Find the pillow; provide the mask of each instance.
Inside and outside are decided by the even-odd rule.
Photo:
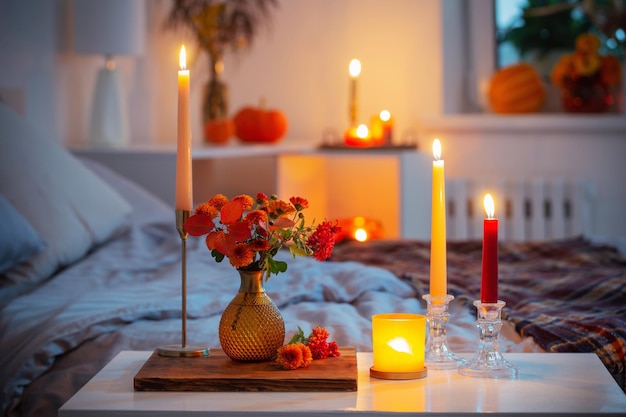
[[[36,254],[42,251],[46,245],[45,241],[8,201],[0,193],[0,273],[12,268]]]
[[[69,265],[82,257],[93,247],[106,241],[125,225],[125,219],[131,214],[131,206],[114,190],[83,165],[57,142],[53,139],[42,136],[9,108],[0,103],[0,192],[34,228],[48,244],[47,248],[24,263],[2,274],[4,283],[35,283],[47,278],[61,267]]]

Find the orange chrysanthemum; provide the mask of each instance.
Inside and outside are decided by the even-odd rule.
[[[600,57],[596,54],[592,54],[576,52],[572,58],[574,69],[577,74],[581,76],[588,76],[592,75],[598,71],[600,67]]]
[[[309,206],[308,200],[304,198],[300,197],[291,197],[290,200],[291,204],[299,211],[308,208]]]
[[[297,346],[301,349],[302,353],[302,361],[303,359],[302,367],[308,367],[313,360],[312,352],[311,351],[309,347],[301,343],[297,343],[296,346]]]
[[[271,200],[268,207],[268,212],[271,218],[275,218],[295,212],[297,210],[291,205],[281,200]]]
[[[241,201],[244,210],[246,210],[250,209],[253,205],[255,201],[254,200],[251,196],[244,194],[234,197],[232,201]]]
[[[230,254],[229,260],[231,265],[237,268],[245,267],[250,264],[254,261],[255,252],[248,244],[244,243],[237,243]]]
[[[590,33],[583,33],[577,37],[576,42],[576,50],[581,53],[586,54],[596,54],[600,46],[600,42],[598,38],[594,35]]]
[[[213,219],[218,215],[219,211],[216,207],[207,202],[206,202],[197,206],[195,210],[195,214],[202,214],[207,216]]]
[[[562,56],[552,69],[551,76],[552,83],[558,87],[562,87],[570,81],[574,81],[581,77],[595,77],[599,76],[599,81],[606,86],[616,85],[620,83],[622,78],[620,61],[614,56],[610,55],[599,55],[600,40],[594,35],[590,33],[580,34],[576,41],[576,51],[572,54]]]
[[[279,365],[283,367],[283,369],[293,370],[303,366],[304,362],[303,357],[303,349],[299,346],[301,343],[296,344],[291,344],[285,345],[279,348],[277,352],[277,361]]]
[[[206,236],[206,245],[217,262],[221,262],[225,258],[229,258],[230,263],[237,268],[247,267],[251,269],[257,268],[265,271],[266,280],[272,274],[278,274],[287,270],[287,262],[275,258],[279,250],[289,244],[292,256],[314,256],[319,260],[327,259],[334,245],[334,232],[339,229],[327,222],[318,225],[306,225],[303,210],[309,207],[309,200],[293,195],[287,202],[279,199],[276,195],[268,196],[260,192],[254,198],[246,194],[239,195],[230,200],[222,194],[217,194],[197,207],[194,214],[184,221],[183,227],[193,236]]]
[[[244,220],[251,226],[254,225],[258,225],[262,223],[266,224],[267,222],[268,213],[266,211],[262,210],[254,210],[252,211],[251,211],[246,215]]]
[[[221,210],[224,205],[229,201],[227,197],[221,194],[217,194],[209,200],[208,201],[207,203],[212,206],[216,208],[218,211]]]

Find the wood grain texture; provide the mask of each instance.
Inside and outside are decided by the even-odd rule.
[[[221,349],[212,349],[209,357],[199,357],[185,358],[159,356],[155,351],[134,377],[134,390],[139,391],[202,391],[206,392],[231,391],[315,392],[332,391],[357,391],[357,373],[356,350],[352,347],[340,348],[340,357],[315,360],[307,367],[294,370],[284,370],[273,361],[263,362],[236,362],[227,357]]]

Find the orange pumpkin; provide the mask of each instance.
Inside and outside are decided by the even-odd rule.
[[[278,110],[272,109],[268,110],[262,105],[257,107],[248,106],[244,107],[237,112],[233,120],[235,127],[235,134],[242,142],[257,143],[273,143],[278,141],[283,137],[287,130],[287,119],[284,113]]]
[[[235,132],[235,127],[233,121],[224,117],[219,119],[209,119],[205,124],[204,128],[204,132],[205,140],[209,143],[218,144],[222,144],[227,143],[230,138],[234,136]]]
[[[530,113],[539,111],[545,102],[546,96],[546,90],[541,78],[537,71],[530,65],[526,63],[519,63],[498,70],[493,76],[490,82],[488,93],[489,102],[494,112],[502,114],[525,113]]]

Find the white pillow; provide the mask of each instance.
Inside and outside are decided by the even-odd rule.
[[[2,283],[34,283],[47,278],[61,267],[71,264],[83,256],[94,246],[104,242],[122,228],[131,212],[131,206],[114,190],[83,165],[57,142],[38,133],[23,119],[0,102],[0,192],[36,230],[48,244],[46,249],[19,266],[4,273]]]
[[[7,200],[0,193],[0,273],[10,269],[27,260],[34,255],[40,252],[46,247],[46,243],[41,237],[33,228]]]

